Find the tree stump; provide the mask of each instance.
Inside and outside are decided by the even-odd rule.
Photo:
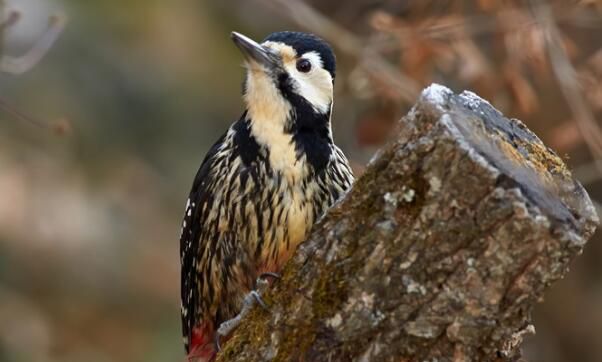
[[[506,118],[487,102],[470,92],[455,94],[445,87],[433,85],[423,91],[415,106],[400,122],[397,136],[375,156],[348,194],[317,223],[307,241],[303,243],[264,299],[270,306],[269,312],[255,307],[217,357],[219,361],[513,361],[518,359],[523,335],[534,331],[529,317],[534,304],[542,299],[544,290],[567,272],[571,260],[580,253],[598,224],[598,218],[586,191],[571,175],[561,159],[518,120]]]

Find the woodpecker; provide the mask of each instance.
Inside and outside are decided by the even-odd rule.
[[[194,180],[185,209],[180,240],[181,272],[181,312],[184,343],[189,360],[210,361],[215,357],[221,334],[224,338],[240,318],[239,313],[247,308],[252,295],[261,302],[256,290],[258,277],[279,272],[298,246],[307,236],[315,221],[351,187],[354,178],[347,159],[333,141],[330,121],[333,103],[333,90],[335,75],[335,56],[331,47],[323,40],[313,34],[285,31],[271,34],[260,44],[237,32],[231,32],[231,39],[243,54],[246,71],[243,94],[246,109],[210,149],[202,162]]]

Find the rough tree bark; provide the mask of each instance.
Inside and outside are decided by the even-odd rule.
[[[323,217],[286,267],[281,278],[265,296],[269,312],[255,307],[219,355],[218,361],[507,361],[519,359],[522,335],[533,332],[529,313],[547,287],[566,273],[571,260],[578,255],[598,224],[598,218],[588,196],[581,185],[574,180],[562,161],[519,121],[506,118],[488,103],[470,92],[456,95],[446,88],[434,85],[425,90],[415,106],[400,123],[397,137],[377,154],[351,191]]]

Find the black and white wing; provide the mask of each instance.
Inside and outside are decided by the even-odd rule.
[[[186,350],[188,353],[193,335],[193,329],[200,324],[199,317],[199,306],[200,292],[197,268],[201,248],[200,241],[203,225],[199,209],[211,202],[212,192],[209,188],[211,184],[211,170],[215,162],[216,157],[225,139],[225,134],[214,144],[205,157],[196,175],[186,204],[180,238],[181,284],[181,306],[182,332]]]

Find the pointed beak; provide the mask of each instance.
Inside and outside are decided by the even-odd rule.
[[[259,44],[246,36],[236,32],[231,32],[231,38],[243,54],[247,62],[253,62],[261,65],[270,70],[277,69],[280,65],[280,58],[269,49]]]

